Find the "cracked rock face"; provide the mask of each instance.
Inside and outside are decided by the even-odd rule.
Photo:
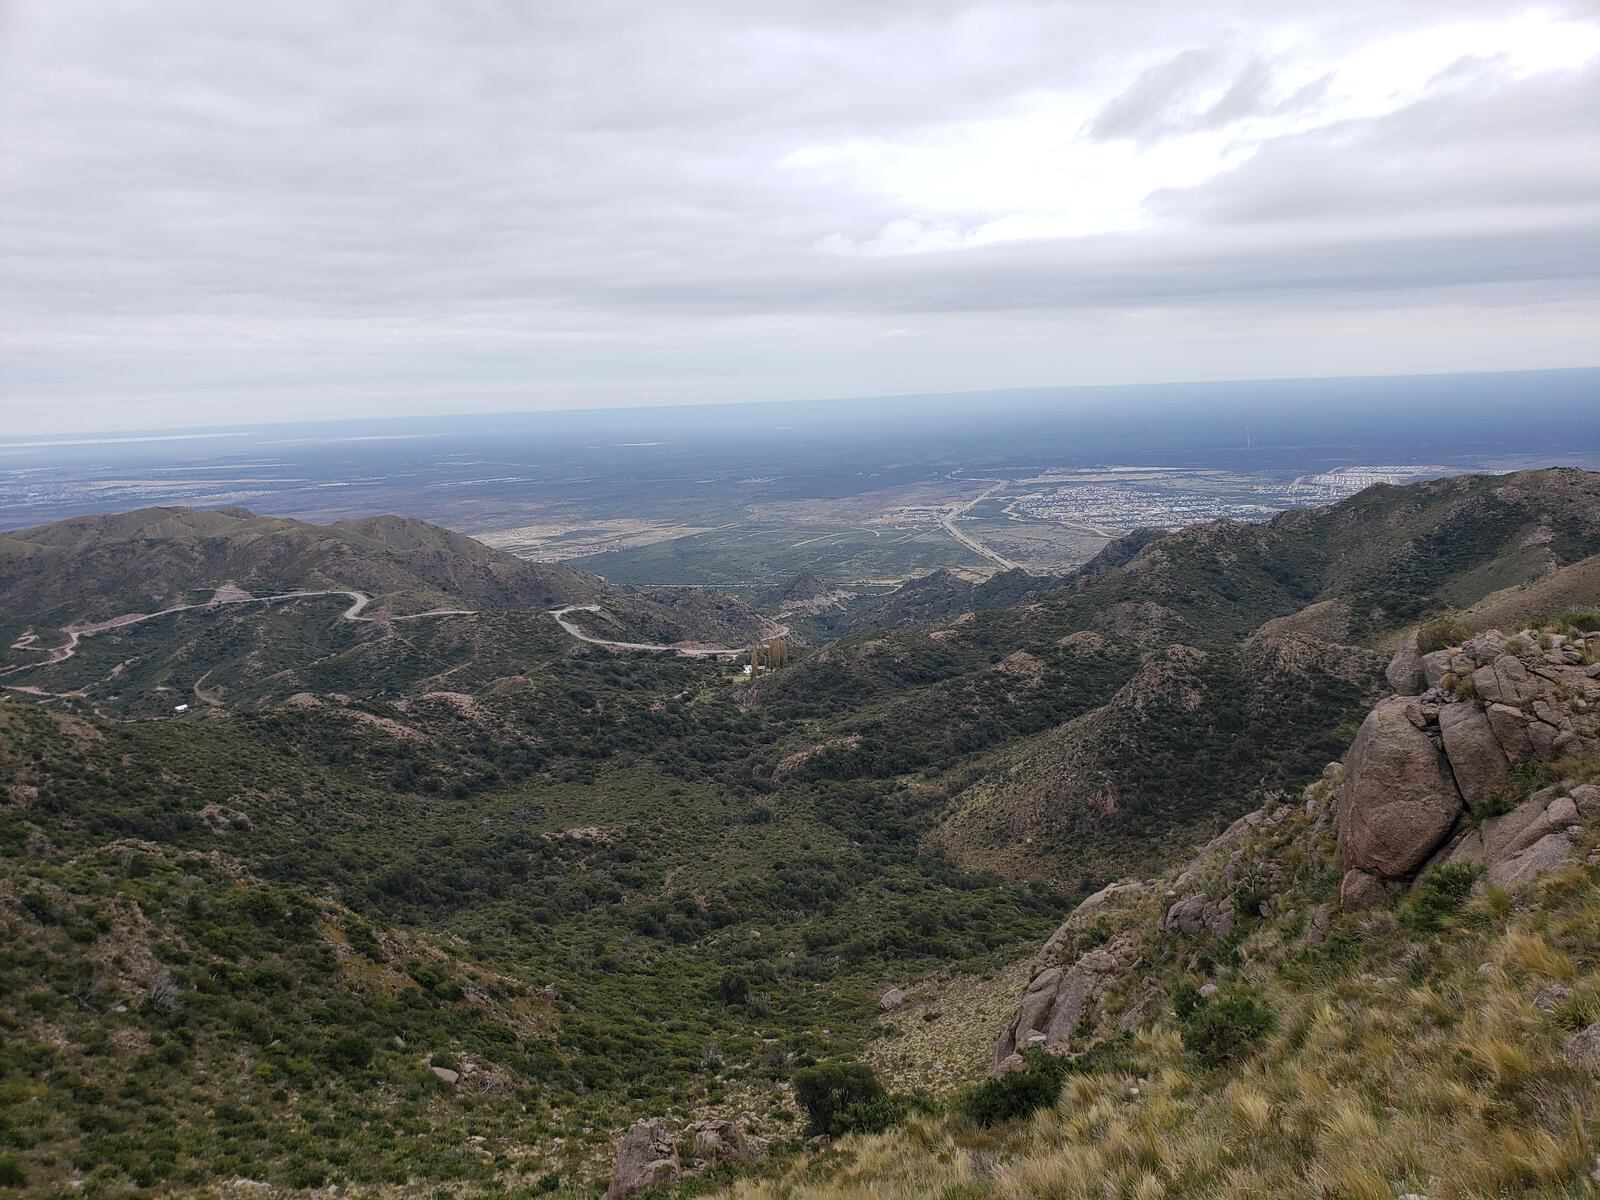
[[[1107,946],[1086,952],[1070,968],[1048,967],[1034,974],[1015,1016],[996,1044],[995,1061],[998,1068],[1007,1067],[1012,1056],[1028,1049],[1066,1049],[1110,982],[1118,978],[1128,965],[1134,949],[1127,939],[1118,939]]]
[[[1163,932],[1185,937],[1194,937],[1206,931],[1218,938],[1226,938],[1235,928],[1235,916],[1232,908],[1202,895],[1194,895],[1178,901],[1170,907],[1162,924]]]

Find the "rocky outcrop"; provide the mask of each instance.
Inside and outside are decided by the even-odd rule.
[[[657,1117],[638,1121],[620,1140],[616,1152],[610,1184],[605,1194],[605,1200],[626,1200],[652,1188],[672,1184],[682,1176],[667,1120]]]
[[[1033,1049],[1065,1050],[1070,1047],[1086,1017],[1092,1017],[1093,1008],[1107,986],[1129,966],[1133,948],[1130,942],[1120,939],[1110,945],[1085,952],[1069,967],[1049,966],[1035,973],[1015,1016],[998,1041],[994,1057],[999,1070],[1021,1065],[1020,1052]]]
[[[604,1200],[625,1200],[655,1188],[666,1187],[713,1167],[745,1164],[764,1157],[769,1141],[751,1135],[745,1124],[750,1118],[742,1116],[738,1122],[718,1117],[693,1121],[675,1137],[666,1118],[656,1117],[639,1121],[627,1131],[617,1146],[610,1184]],[[692,1157],[687,1163],[680,1160],[677,1145],[687,1139]]]
[[[759,1139],[749,1138],[743,1128],[735,1122],[723,1119],[709,1119],[692,1123],[689,1131],[692,1137],[692,1152],[697,1165],[713,1166],[741,1164],[759,1156],[759,1150],[765,1148],[765,1143]]]
[[[1200,941],[1190,954],[1204,953],[1204,940],[1229,938],[1236,928],[1243,889],[1276,886],[1282,870],[1265,847],[1281,847],[1286,839],[1291,806],[1277,805],[1245,815],[1203,847],[1177,875],[1164,880],[1124,881],[1111,884],[1083,900],[1051,937],[1035,961],[1033,973],[1014,1016],[997,1040],[993,1062],[997,1072],[1021,1067],[1025,1051],[1073,1052],[1105,1029],[1131,1029],[1158,1011],[1166,996],[1157,984],[1140,978],[1140,936],[1148,932],[1168,941]],[[1334,783],[1326,779],[1309,789],[1300,821],[1314,825],[1323,815]]]
[[[1014,1014],[994,1047],[994,1070],[1022,1067],[1027,1050],[1069,1053],[1159,1015],[1169,1002],[1149,964],[1171,958],[1193,975],[1212,969],[1217,941],[1246,953],[1257,918],[1292,930],[1303,919],[1303,945],[1314,950],[1335,934],[1339,915],[1388,905],[1429,864],[1466,863],[1481,867],[1488,884],[1512,890],[1572,861],[1585,821],[1600,819],[1600,785],[1550,786],[1512,803],[1528,764],[1600,749],[1600,672],[1590,662],[1600,651],[1600,636],[1541,640],[1531,633],[1510,637],[1492,631],[1460,646],[1421,657],[1426,691],[1379,701],[1360,727],[1344,765],[1332,762],[1296,805],[1281,797],[1232,823],[1173,877],[1110,884],[1081,902],[1045,944]],[[1334,852],[1342,873],[1337,905],[1330,897],[1299,915],[1296,904],[1324,900],[1318,889]],[[1496,697],[1490,702],[1474,695],[1473,676],[1486,670]]]
[[[1396,883],[1408,880],[1428,861],[1471,862],[1484,867],[1488,883],[1515,888],[1570,858],[1576,808],[1552,794],[1530,797],[1511,812],[1494,815],[1515,791],[1518,766],[1594,751],[1600,744],[1600,681],[1592,673],[1600,635],[1548,635],[1529,630],[1510,636],[1491,630],[1455,647],[1421,656],[1421,669],[1428,689],[1415,697],[1395,696],[1378,704],[1364,722],[1351,749],[1340,809],[1341,907],[1350,912],[1384,902]]]

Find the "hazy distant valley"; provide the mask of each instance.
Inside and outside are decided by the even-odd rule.
[[[875,592],[942,567],[976,578],[1009,569],[1055,574],[1085,562],[1112,539],[1136,528],[1172,528],[1218,518],[1257,521],[1288,508],[1327,504],[1367,485],[1543,463],[1600,466],[1592,398],[1597,372],[1571,371],[1513,375],[1059,390],[972,396],[467,418],[441,422],[367,422],[206,432],[157,438],[63,440],[0,444],[0,528],[25,526],[69,515],[163,504],[239,505],[282,516],[324,521],[391,511],[431,521],[532,560],[564,561],[622,584],[762,589],[806,573],[836,589]],[[1517,420],[1518,405],[1533,398],[1548,415],[1536,424]]]

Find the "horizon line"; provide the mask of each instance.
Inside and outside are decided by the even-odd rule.
[[[1600,364],[1468,371],[1428,371],[1370,374],[1210,378],[1172,381],[1022,385],[998,388],[964,388],[945,391],[915,391],[783,399],[706,400],[657,404],[628,403],[546,408],[477,410],[469,412],[443,410],[405,415],[352,416],[195,426],[147,426],[79,433],[40,433],[18,441],[0,441],[0,452],[80,445],[130,444],[137,442],[197,440],[202,438],[244,436],[276,429],[414,421],[457,420],[591,413],[665,412],[677,410],[821,405],[919,399],[952,399],[967,396],[1019,395],[1052,392],[1081,392],[1144,389],[1179,389],[1224,385],[1257,386],[1306,383],[1501,377],[1506,376],[1600,373]]]

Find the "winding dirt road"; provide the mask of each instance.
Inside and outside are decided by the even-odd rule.
[[[752,646],[731,649],[690,644],[657,644],[635,643],[604,639],[588,634],[566,618],[566,614],[573,612],[600,612],[602,607],[597,604],[587,605],[571,605],[550,611],[562,629],[577,640],[613,649],[671,652],[688,657],[735,657],[748,653]],[[764,639],[787,636],[791,627],[762,617],[763,622],[771,628]]]
[[[100,622],[71,624],[60,629],[66,640],[63,645],[52,648],[36,646],[37,635],[31,632],[24,634],[11,644],[11,649],[45,654],[41,660],[0,669],[0,677],[62,662],[74,656],[81,640],[86,637],[181,612],[199,610],[214,610],[228,605],[281,602],[319,596],[342,595],[352,600],[350,606],[341,613],[341,619],[349,621],[382,622],[457,615],[475,615],[473,610],[441,609],[395,617],[370,617],[361,615],[371,601],[371,597],[359,591],[339,589],[297,591],[265,596],[251,596],[228,583],[216,589],[212,598],[203,602],[175,605],[156,612],[125,614]]]

